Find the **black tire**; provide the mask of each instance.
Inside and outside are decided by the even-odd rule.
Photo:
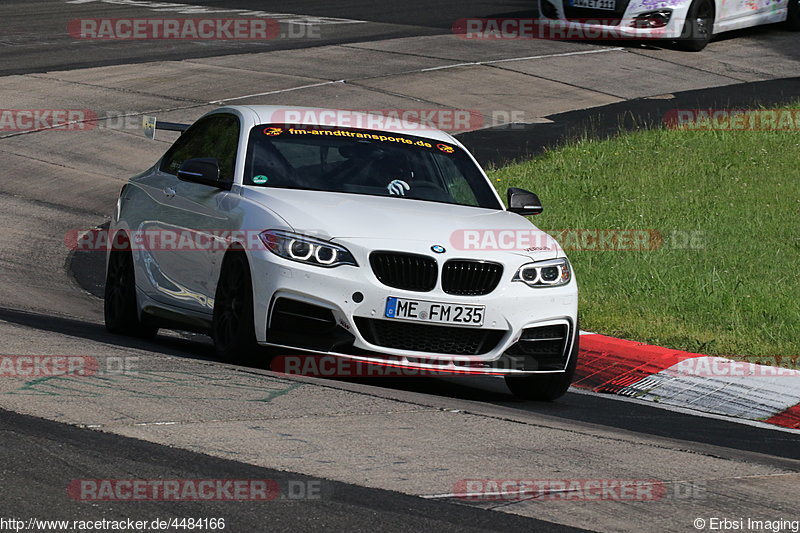
[[[713,34],[713,29],[715,17],[715,5],[713,0],[694,0],[689,8],[680,39],[678,41],[678,45],[682,50],[695,52],[703,50],[710,41]]]
[[[577,365],[580,335],[578,329],[573,345],[568,365],[564,373],[521,376],[505,375],[505,383],[515,397],[522,400],[551,401],[558,399],[566,393],[573,379]]]
[[[234,251],[228,253],[224,259],[216,290],[211,333],[217,358],[233,362],[255,362],[257,357],[264,352],[257,343],[255,334],[253,300],[253,290],[250,269],[244,252]]]
[[[795,31],[800,31],[800,0],[789,0],[788,13],[786,22],[786,26],[788,30]]]
[[[158,328],[152,325],[143,324],[139,317],[136,295],[134,265],[131,251],[127,247],[127,242],[115,242],[115,247],[109,255],[104,293],[104,318],[106,329],[111,333],[144,338],[152,338],[157,334]]]

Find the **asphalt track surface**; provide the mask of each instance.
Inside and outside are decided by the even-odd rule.
[[[4,469],[0,478],[3,485],[3,514],[52,520],[166,520],[194,517],[225,517],[226,531],[391,531],[402,532],[425,531],[539,531],[547,533],[578,532],[583,530],[503,513],[487,512],[481,509],[334,482],[212,458],[204,455],[86,430],[0,410],[0,432],[4,444],[0,451],[3,464],[15,467]],[[289,493],[289,483],[298,488],[302,482],[319,494],[319,499],[294,500],[290,498],[250,502],[148,502],[144,511],[141,502],[85,502],[64,497],[66,486],[77,476],[87,479],[209,479],[271,480],[277,483],[284,495]],[[47,509],[46,517],[42,510],[45,501]]]
[[[184,0],[169,3],[205,7],[210,10],[255,10],[271,13],[291,13],[307,16],[313,25],[315,17],[329,17],[356,21],[352,23],[320,24],[314,26],[315,33],[304,36],[301,31],[296,38],[281,38],[265,42],[241,41],[188,42],[184,41],[89,41],[73,38],[68,31],[68,22],[79,18],[172,17],[203,17],[203,12],[190,12],[183,14],[174,7],[160,12],[155,8],[115,4],[115,0],[73,0],[80,3],[67,4],[65,0],[4,0],[0,6],[0,75],[19,74],[96,66],[206,57],[229,54],[242,54],[397,38],[451,33],[454,21],[464,18],[529,18],[539,16],[535,0],[494,1],[490,2],[475,0],[437,2],[434,9],[429,2],[415,0],[399,3],[378,2],[365,0],[343,2],[309,1],[286,2],[251,0]],[[731,32],[716,38],[725,40],[744,35],[757,35],[775,30],[774,25]],[[795,48],[779,42],[775,49],[789,57],[795,54]],[[212,13],[205,15],[235,18],[236,12],[223,12],[216,15]],[[283,36],[291,31],[283,24]],[[138,0],[121,0],[129,4]],[[142,3],[156,3],[149,0]]]
[[[469,378],[428,379],[424,378],[384,378],[379,381],[378,386],[403,392],[410,392],[457,400],[467,400],[496,405],[504,409],[528,411],[544,417],[617,428],[625,431],[727,448],[732,452],[751,452],[774,458],[799,459],[798,439],[795,434],[741,424],[730,421],[665,410],[646,404],[627,401],[611,396],[607,397],[571,391],[556,403],[536,403],[516,401],[510,397],[502,384]],[[155,341],[127,339],[107,333],[102,326],[72,319],[44,316],[0,308],[0,320],[40,330],[91,340],[132,346],[182,357],[197,358],[213,361],[213,351],[205,336],[189,335],[181,339],[161,338]],[[341,382],[369,385],[376,384],[372,379],[349,379]],[[94,437],[94,432],[82,431],[88,443]],[[266,364],[252,368],[269,370]]]
[[[0,7],[3,31],[0,35],[0,74],[15,74],[116,64],[134,64],[139,62],[214,56],[223,54],[260,52],[393,38],[449,33],[455,20],[470,17],[529,17],[537,14],[530,1],[483,2],[476,0],[437,2],[434,10],[429,2],[417,1],[391,3],[365,0],[342,2],[310,1],[293,2],[248,0],[192,0],[173,3],[207,7],[211,9],[238,9],[280,13],[288,12],[313,17],[342,18],[358,22],[338,24],[319,24],[312,36],[256,42],[247,41],[223,42],[138,41],[91,43],[72,38],[67,31],[67,21],[79,18],[166,16],[203,17],[202,13],[182,14],[173,10],[163,12],[92,1],[84,4],[66,4],[61,0],[4,0]],[[217,16],[236,17],[236,13],[224,13]]]
[[[759,104],[766,107],[782,105],[795,100],[800,91],[800,78],[794,78],[713,88],[676,94],[670,101],[655,99],[639,99],[612,105],[549,116],[550,123],[488,129],[465,133],[458,136],[483,165],[492,164],[499,165],[535,155],[587,132],[598,138],[613,135],[621,130],[633,130],[654,125],[673,107],[705,109],[725,107],[746,108]],[[727,421],[667,411],[644,404],[622,402],[617,398],[571,392],[564,398],[552,404],[532,404],[527,408],[548,416],[609,426],[625,430],[788,458],[800,459],[797,436]],[[464,380],[383,379],[382,386],[454,398],[468,399],[525,409],[525,403],[511,402],[504,390],[477,390]],[[76,252],[71,256],[69,268],[81,287],[100,298],[103,294],[104,256],[95,252]],[[0,309],[0,319],[25,322],[22,315]],[[40,327],[57,327],[52,322],[28,317]],[[195,353],[198,348],[190,345],[186,353]],[[60,329],[66,332],[71,328],[66,324]]]
[[[319,501],[279,501],[268,507],[241,502],[235,504],[154,502],[143,504],[76,502],[65,497],[66,484],[73,478],[264,478],[282,481],[307,479],[297,474],[269,469],[0,410],[3,461],[1,514],[56,519],[147,517],[226,516],[233,531],[346,529],[351,530],[492,530],[577,531],[564,526],[461,505],[324,480],[327,491]],[[448,33],[454,19],[476,16],[531,16],[530,2],[445,2],[432,9],[429,3],[415,2],[387,6],[374,2],[293,2],[291,13],[323,17],[341,17],[364,22],[322,26],[322,37],[261,43],[178,43],[160,42],[94,43],[89,54],[85,43],[70,39],[64,21],[76,17],[148,16],[150,11],[94,2],[67,8],[61,1],[7,0],[0,6],[0,74],[4,75],[229,54],[243,54],[320,45]],[[453,409],[479,402],[498,417],[531,414],[538,419],[572,423],[577,427],[613,428],[622,434],[656,438],[666,446],[684,447],[696,454],[742,460],[794,470],[800,455],[797,434],[657,408],[619,399],[571,392],[558,402],[544,405],[514,401],[501,386],[446,380],[439,381],[403,379],[375,383],[343,382],[340,386],[407,398],[424,397]],[[538,152],[584,130],[589,123],[597,136],[612,135],[620,125],[620,117],[637,117],[624,127],[634,128],[663,116],[663,100],[641,100],[550,116],[552,123],[474,132],[461,137],[482,162],[497,163]],[[213,363],[206,338],[159,337],[155,342],[135,341],[109,335],[95,322],[1,307],[0,321],[38,332],[108,344]],[[800,94],[797,78],[689,92],[675,95],[686,108],[761,103],[774,106]],[[197,1],[179,3],[201,6],[287,12],[286,3],[245,1]],[[84,277],[80,281],[91,292],[98,292],[101,269],[96,257],[75,258]],[[747,36],[770,30],[745,30]],[[787,57],[797,52],[785,48]]]

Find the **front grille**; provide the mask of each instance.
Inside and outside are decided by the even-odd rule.
[[[478,355],[486,353],[495,348],[505,334],[503,330],[476,329],[448,326],[438,326],[356,317],[355,322],[358,329],[367,342],[379,346],[396,349],[450,355]]]
[[[437,280],[437,263],[435,259],[422,255],[392,252],[373,252],[370,256],[370,264],[375,275],[381,283],[390,287],[411,291],[428,292],[435,288]]]
[[[522,363],[523,368],[517,368],[523,370],[563,370],[566,366],[568,354],[567,349],[569,341],[569,328],[565,323],[556,325],[535,327],[523,330],[520,340],[509,348],[504,355]]]
[[[468,260],[451,260],[445,263],[442,273],[442,288],[447,294],[475,296],[487,294],[493,291],[499,283],[502,275],[503,269],[502,265],[496,263]]]

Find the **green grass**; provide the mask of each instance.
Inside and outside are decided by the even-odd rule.
[[[793,355],[800,353],[800,139],[800,132],[737,132],[652,129],[601,141],[580,140],[529,161],[490,171],[490,176],[503,194],[510,185],[537,192],[546,208],[543,214],[531,219],[543,230],[584,229],[655,229],[667,239],[658,250],[628,251],[568,251],[580,285],[580,313],[582,329],[673,348],[708,354],[750,356]],[[680,248],[672,237],[674,232],[695,232],[702,240],[698,249]]]

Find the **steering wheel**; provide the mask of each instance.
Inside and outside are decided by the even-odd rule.
[[[410,197],[420,196],[422,199],[448,201],[452,200],[449,194],[441,187],[433,182],[425,181],[415,181],[411,183],[411,188],[408,195]]]

